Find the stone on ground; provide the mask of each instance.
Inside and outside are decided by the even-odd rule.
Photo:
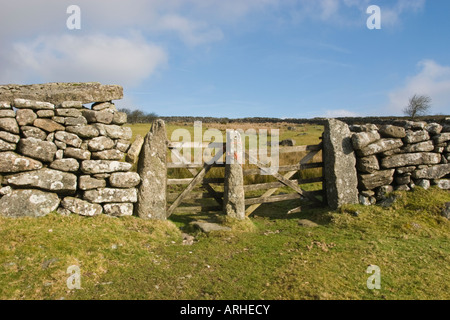
[[[198,227],[202,232],[209,233],[215,231],[231,231],[232,229],[228,227],[220,225],[219,224],[205,221],[200,220],[198,221],[194,221],[189,224],[193,224],[191,225]]]

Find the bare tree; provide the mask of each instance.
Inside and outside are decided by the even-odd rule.
[[[431,97],[430,97],[426,95],[415,95],[409,99],[409,103],[408,105],[403,111],[404,114],[413,118],[417,116],[424,115],[425,115],[427,111],[431,108],[431,101],[432,101]]]

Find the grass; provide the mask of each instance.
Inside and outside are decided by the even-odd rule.
[[[437,189],[425,190],[418,188],[411,193],[402,192],[393,207],[386,209],[379,207],[347,206],[336,212],[318,208],[287,216],[286,210],[296,205],[295,201],[261,206],[250,220],[240,223],[220,220],[233,227],[233,231],[205,235],[189,227],[190,220],[211,217],[207,215],[174,215],[168,222],[146,221],[134,217],[112,218],[101,216],[89,218],[72,215],[64,217],[53,214],[37,219],[26,218],[20,219],[0,218],[0,299],[296,299],[450,299],[450,222],[439,215],[444,203],[450,201],[450,193]],[[381,290],[369,290],[366,286],[368,275],[365,270],[371,264],[381,267]],[[66,269],[72,265],[79,265],[81,272],[81,290],[68,290]],[[197,237],[194,245],[183,245],[181,233],[177,226]],[[318,228],[301,227],[297,221],[305,218],[318,223]]]
[[[105,216],[90,217],[49,215],[41,218],[29,218],[13,219],[0,217],[0,299],[370,299],[450,299],[450,221],[439,216],[444,204],[450,201],[450,192],[433,188],[427,191],[417,187],[413,192],[397,192],[398,201],[391,207],[386,209],[376,206],[366,207],[358,205],[346,206],[337,211],[330,211],[325,208],[306,208],[300,213],[286,215],[287,211],[299,205],[299,200],[261,205],[247,221],[239,222],[207,213],[189,214],[174,213],[168,221],[147,221],[133,217],[113,218]],[[296,126],[296,130],[287,130],[288,124],[279,124],[281,139],[295,137],[297,145],[318,143],[322,128],[313,126]],[[202,234],[189,223],[198,219],[213,219],[231,227],[233,231]],[[381,290],[369,290],[366,285],[368,265],[378,265],[381,270]],[[79,266],[81,273],[81,289],[68,289],[66,282],[68,277],[67,268],[73,265]],[[141,124],[132,126],[134,134],[145,135],[151,125]],[[196,237],[192,245],[183,244],[182,231]],[[299,219],[308,219],[318,224],[315,228],[300,226]],[[180,124],[168,124],[169,137]],[[317,186],[313,184],[304,186],[308,190],[314,190]]]

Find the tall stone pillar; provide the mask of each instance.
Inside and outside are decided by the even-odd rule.
[[[345,204],[358,204],[358,182],[356,168],[356,159],[351,140],[351,133],[346,123],[335,119],[327,119],[324,130],[323,139],[323,154],[325,187],[327,200],[328,204],[332,209],[336,209]]]
[[[140,217],[146,219],[167,220],[166,209],[167,166],[167,141],[165,124],[163,120],[157,120],[153,122],[150,130],[145,137],[144,142],[139,157],[137,172],[140,175],[141,183],[138,190],[138,200],[135,206],[135,214]]]
[[[230,217],[241,220],[245,219],[245,199],[242,160],[242,142],[240,134],[237,131],[231,130],[227,132],[227,144],[225,172],[224,197],[223,206],[224,213]]]

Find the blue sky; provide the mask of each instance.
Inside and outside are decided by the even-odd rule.
[[[0,83],[17,83],[21,84],[51,82],[99,81],[105,84],[121,84],[124,88],[124,99],[115,103],[120,107],[137,108],[164,116],[263,117],[297,118],[357,116],[400,115],[412,94],[428,94],[433,100],[431,114],[450,114],[450,18],[450,1],[444,0],[216,0],[92,1],[84,0],[11,1],[0,0]],[[81,30],[69,30],[66,26],[67,6],[77,4],[81,11]],[[371,4],[381,8],[381,30],[369,30],[365,24],[369,16],[366,11]]]

